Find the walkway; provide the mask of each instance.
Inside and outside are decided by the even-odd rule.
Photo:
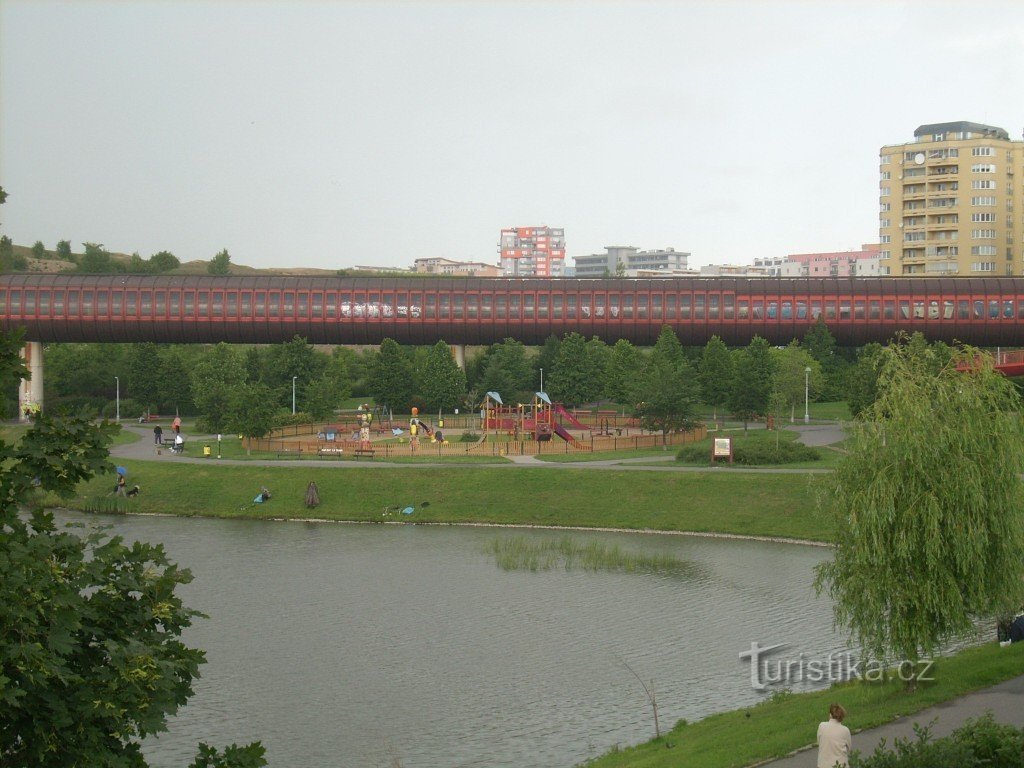
[[[864,755],[870,754],[883,738],[890,746],[895,738],[910,739],[914,737],[913,724],[925,726],[936,720],[932,730],[933,737],[946,736],[969,719],[976,718],[991,710],[997,722],[1008,724],[1019,728],[1024,727],[1024,675],[983,690],[931,707],[916,714],[901,718],[888,724],[853,734],[853,744],[855,749]],[[816,764],[816,745],[782,759],[760,764],[764,768],[813,768]],[[817,723],[807,724],[808,735],[813,738],[816,732]],[[857,712],[849,712],[849,723],[856,725]]]

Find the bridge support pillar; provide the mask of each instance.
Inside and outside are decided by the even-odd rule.
[[[466,367],[465,356],[465,345],[452,345],[450,348],[454,360],[459,368],[464,371]]]
[[[26,422],[30,420],[30,415],[42,409],[43,403],[43,350],[41,342],[27,342],[20,353],[25,366],[28,370],[30,377],[22,381],[19,387],[19,421]]]

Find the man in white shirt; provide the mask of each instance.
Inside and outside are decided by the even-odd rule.
[[[852,748],[852,738],[849,728],[841,723],[847,714],[845,710],[840,704],[832,704],[829,708],[830,720],[820,723],[817,733],[818,751],[817,768],[832,768],[849,765],[849,755]]]

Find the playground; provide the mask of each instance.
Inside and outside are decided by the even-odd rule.
[[[321,458],[362,459],[425,456],[509,456],[559,453],[569,454],[646,449],[680,445],[703,439],[707,435],[704,427],[666,435],[642,429],[637,420],[613,410],[571,410],[551,400],[545,392],[535,392],[531,401],[506,404],[498,392],[487,392],[477,412],[427,415],[414,408],[408,416],[397,416],[381,407],[364,406],[329,423],[294,425],[276,430],[266,438],[245,441],[245,448],[281,456],[308,456]]]

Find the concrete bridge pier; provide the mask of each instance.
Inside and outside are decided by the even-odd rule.
[[[42,410],[43,404],[43,350],[41,342],[27,342],[20,353],[30,377],[22,381],[19,387],[19,421],[28,422],[31,414]]]
[[[460,369],[464,371],[466,367],[465,354],[465,345],[451,345],[450,347],[453,358]]]

